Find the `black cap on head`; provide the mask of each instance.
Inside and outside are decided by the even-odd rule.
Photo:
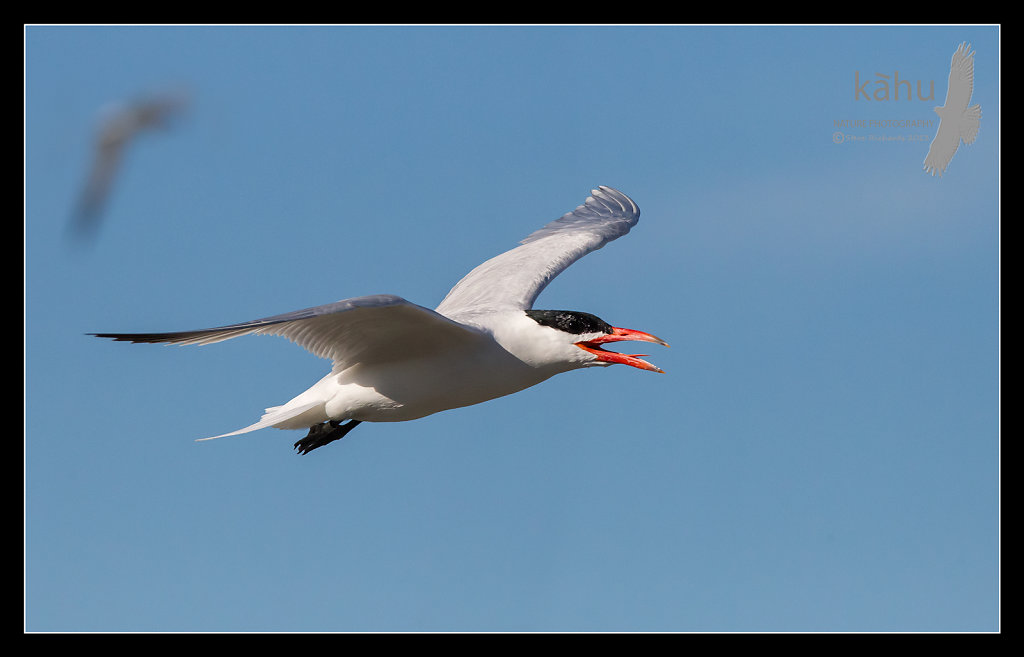
[[[613,327],[605,321],[590,313],[576,311],[554,310],[525,310],[526,314],[540,325],[554,328],[570,334],[602,333],[609,334],[613,332]]]

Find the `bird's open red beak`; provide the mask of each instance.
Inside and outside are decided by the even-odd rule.
[[[622,354],[604,350],[600,345],[612,342],[625,341],[640,341],[656,343],[666,347],[670,346],[666,342],[650,334],[636,330],[613,327],[612,333],[600,336],[594,339],[575,343],[578,347],[595,355],[599,361],[623,364],[646,370],[663,373],[660,368],[639,358],[647,354]]]

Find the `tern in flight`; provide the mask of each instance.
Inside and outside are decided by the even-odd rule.
[[[210,344],[247,334],[281,335],[316,355],[332,361],[331,373],[285,404],[268,408],[260,420],[242,429],[203,440],[240,434],[268,427],[293,430],[308,429],[309,434],[293,445],[301,455],[341,438],[362,422],[409,421],[445,410],[476,404],[523,390],[560,373],[581,368],[607,366],[618,363],[654,372],[663,371],[639,357],[605,350],[607,344],[622,341],[642,341],[668,346],[664,341],[645,332],[615,327],[589,312],[532,309],[536,297],[560,273],[583,256],[626,234],[638,222],[639,208],[628,196],[604,185],[590,194],[583,204],[526,237],[519,246],[480,264],[455,285],[434,311],[393,295],[364,296],[247,322],[208,329],[165,333],[97,333],[98,337],[138,343]]]

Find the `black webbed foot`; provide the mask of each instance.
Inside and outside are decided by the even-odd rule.
[[[299,454],[306,454],[312,450],[342,438],[362,421],[350,420],[344,425],[337,421],[332,420],[310,427],[308,435],[294,444]]]

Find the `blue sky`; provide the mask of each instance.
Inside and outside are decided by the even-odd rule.
[[[25,32],[25,628],[30,631],[997,631],[999,622],[999,31],[996,27],[28,27]],[[194,439],[241,428],[318,380],[329,365],[280,338],[248,337],[205,347],[132,345],[94,339],[86,333],[179,330],[228,324],[364,294],[392,293],[433,308],[462,274],[578,205],[597,184],[613,186],[632,197],[643,213],[633,233],[576,263],[543,292],[536,307],[587,310],[614,324],[653,332],[673,345],[648,352],[666,375],[619,367],[569,373],[513,396],[403,424],[364,424],[342,441],[300,457],[290,447],[303,434],[272,430],[197,444]],[[97,114],[105,105],[173,85],[187,85],[194,103],[175,126],[132,143],[93,243],[67,240],[68,219],[85,177]],[[941,179],[921,170],[945,91],[951,53],[965,40],[976,50],[974,99],[984,111],[977,142],[958,151]],[[935,87],[935,99],[868,100],[855,94],[855,75],[873,91],[892,74]]]

